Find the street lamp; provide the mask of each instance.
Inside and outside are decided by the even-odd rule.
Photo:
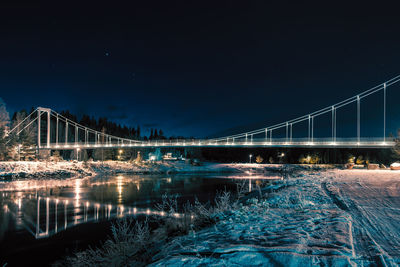
[[[251,160],[253,155],[251,153],[249,156],[249,162],[251,165]]]
[[[77,161],[79,161],[79,154],[80,148],[76,148],[77,156]]]

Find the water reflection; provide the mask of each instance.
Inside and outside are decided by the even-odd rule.
[[[117,181],[118,197],[118,203],[122,203],[122,194],[123,186],[122,188],[123,182],[123,176],[119,175],[118,177],[117,175]],[[139,191],[139,188],[138,189]]]
[[[65,230],[89,222],[97,222],[129,216],[150,215],[165,216],[166,214],[153,208],[155,204],[160,202],[163,194],[178,195],[178,201],[182,204],[188,201],[193,202],[195,197],[201,202],[214,201],[215,193],[222,190],[235,191],[239,182],[248,184],[248,191],[254,190],[262,181],[269,180],[284,179],[280,176],[268,176],[257,174],[244,174],[246,175],[212,176],[177,176],[173,177],[157,176],[120,175],[116,176],[90,177],[78,179],[58,180],[54,179],[38,181],[30,180],[9,182],[0,184],[1,195],[0,200],[0,218],[3,217],[0,226],[0,243],[5,242],[3,233],[13,231],[27,231],[38,239],[46,238]],[[183,216],[177,213],[176,217]]]
[[[165,216],[165,213],[160,211],[134,207],[128,207],[121,205],[112,205],[110,204],[104,205],[87,201],[79,204],[79,212],[77,212],[76,202],[71,213],[71,206],[68,200],[59,201],[61,199],[48,197],[46,198],[38,197],[36,207],[37,213],[36,217],[35,232],[34,237],[39,238],[48,237],[59,232],[83,223],[112,219],[117,217],[120,218],[127,216],[150,215]],[[175,212],[174,217],[180,217],[183,215]],[[61,214],[57,211],[60,209],[64,211]],[[53,213],[55,217],[50,217]],[[32,233],[34,231],[28,231]]]

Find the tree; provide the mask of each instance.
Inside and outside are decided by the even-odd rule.
[[[150,133],[149,140],[152,140],[154,137],[153,133],[153,129],[151,129]]]
[[[310,156],[309,163],[312,164],[316,164],[320,163],[321,159],[318,153],[314,153],[314,154]]]
[[[393,147],[394,157],[398,159],[400,158],[400,129],[398,129],[397,136],[398,137],[394,139],[395,143],[395,146]]]
[[[17,112],[13,115],[12,124],[12,128],[19,126],[18,127],[14,133],[16,134],[19,133],[15,138],[16,142],[21,145],[25,147],[33,146],[35,143],[35,139],[37,132],[37,128],[36,124],[31,123],[33,118],[27,117],[29,114],[24,110],[21,111]],[[25,119],[24,123],[20,123]]]
[[[264,159],[259,155],[256,157],[256,161],[259,165],[260,164],[262,163]]]
[[[364,160],[362,155],[361,155],[357,157],[356,162],[357,165],[361,165],[364,164]]]
[[[6,109],[6,105],[2,99],[0,97],[0,160],[4,160],[6,156],[7,151],[6,140],[9,123],[9,114]]]
[[[158,134],[160,138],[161,139],[165,139],[163,131],[160,129]]]
[[[140,126],[137,126],[136,132],[137,136],[137,139],[140,139],[141,137],[141,131]]]
[[[272,156],[270,156],[269,159],[269,163],[272,164],[274,163],[274,160]]]
[[[348,154],[348,158],[347,156],[348,160],[347,163],[353,164],[355,159],[355,158],[352,154]]]
[[[309,163],[309,159],[308,161],[307,158],[302,154],[301,154],[298,161],[299,161],[300,164],[304,164]]]

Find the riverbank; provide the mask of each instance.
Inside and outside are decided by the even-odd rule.
[[[145,163],[136,163],[117,161],[91,162],[62,161],[58,162],[43,162],[39,161],[31,162],[21,162],[0,162],[0,179],[8,180],[22,178],[38,178],[42,179],[47,177],[56,178],[82,177],[103,174],[114,174],[118,173],[135,174],[151,174],[174,173],[193,173],[216,172],[234,172],[238,170],[234,169],[225,164],[206,163],[201,166],[196,166],[180,161]]]
[[[0,179],[4,180],[8,180],[26,178],[63,178],[92,176],[102,174],[114,174],[118,173],[135,174],[165,174],[207,173],[254,173],[277,172],[292,172],[297,170],[310,169],[316,170],[333,168],[337,168],[340,166],[330,165],[293,165],[271,164],[246,164],[238,163],[224,164],[204,162],[199,167],[183,161],[147,162],[140,163],[119,161],[89,162],[65,161],[56,162],[34,161],[17,161],[15,162],[0,162]]]
[[[200,266],[209,265],[244,266],[250,263],[254,266],[276,265],[281,266],[319,265],[330,266],[367,266],[371,265],[396,266],[400,263],[400,229],[397,225],[400,221],[400,171],[378,170],[330,170],[326,171],[304,171],[294,174],[287,179],[270,184],[257,193],[238,209],[225,213],[224,217],[213,226],[189,235],[176,238],[173,242],[166,244],[162,251],[169,251],[154,256],[152,266]]]

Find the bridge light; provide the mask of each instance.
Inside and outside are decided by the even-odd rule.
[[[251,154],[249,154],[249,162],[251,165],[251,160],[253,155]]]

